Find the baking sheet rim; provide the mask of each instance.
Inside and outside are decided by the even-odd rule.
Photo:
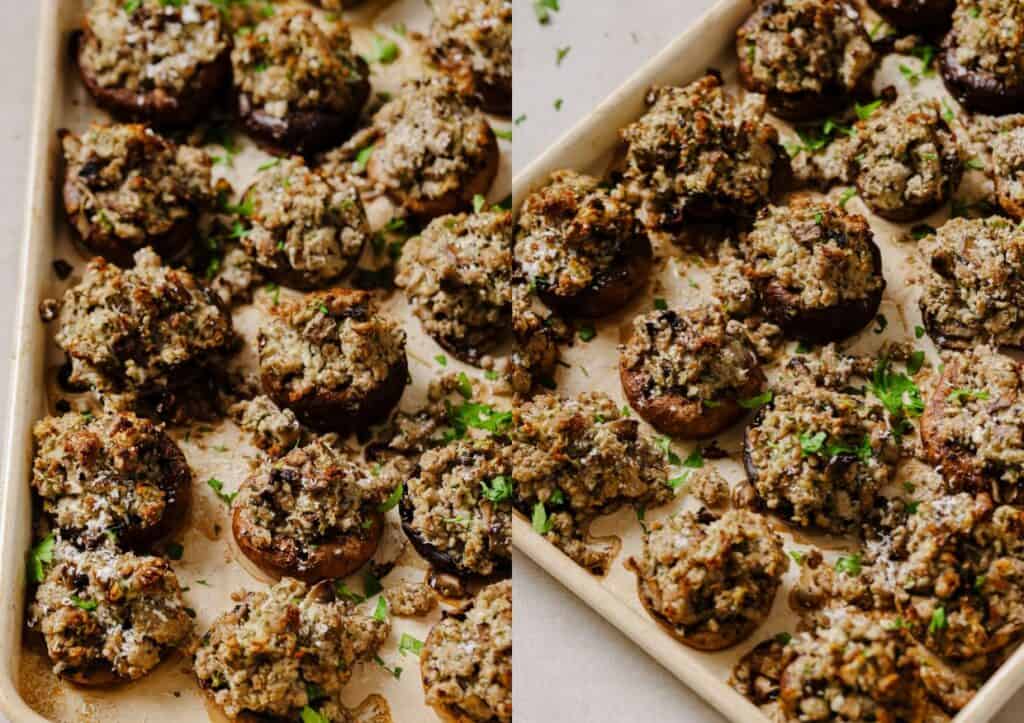
[[[700,663],[701,653],[687,648],[663,632],[654,621],[632,608],[603,586],[600,581],[534,532],[526,519],[517,513],[513,520],[513,545],[558,581],[722,714],[736,723],[770,720],[763,712]],[[742,10],[748,13],[752,7],[750,0],[719,0],[690,27],[645,63],[542,153],[513,176],[513,200],[516,208],[527,193],[542,183],[553,170],[568,165],[560,162],[575,146],[587,144],[592,133],[607,122],[607,117],[636,104],[657,77],[668,74],[680,55],[712,37],[720,26]],[[996,715],[1002,707],[1024,684],[1024,648],[1023,644],[989,679],[972,700],[954,719],[955,723],[984,723]],[[721,47],[706,47],[704,64],[691,63],[693,80],[721,54]]]

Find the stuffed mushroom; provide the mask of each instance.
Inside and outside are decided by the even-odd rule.
[[[767,617],[789,563],[781,537],[761,515],[745,510],[728,511],[718,518],[706,511],[697,513],[686,511],[650,525],[643,535],[643,552],[639,558],[630,558],[627,565],[637,576],[638,595],[647,611],[678,640],[696,649],[709,651],[722,650],[747,638]]]
[[[397,264],[396,285],[404,289],[409,304],[425,330],[439,345],[460,359],[475,364],[507,334],[512,312],[512,218],[509,212],[497,209],[470,214],[457,214],[436,218],[419,234],[406,242]]]
[[[271,150],[310,154],[341,143],[354,126],[369,95],[369,70],[365,61],[352,50],[349,28],[339,17],[297,8],[280,8],[247,33],[237,35],[231,55],[238,112],[247,132]]]
[[[399,401],[407,382],[406,335],[397,322],[379,311],[368,292],[336,288],[278,304],[260,329],[257,343],[262,390],[280,407],[291,409],[303,423],[320,430],[348,432],[383,419]]]
[[[633,319],[631,337],[621,349],[619,371],[623,390],[632,407],[657,430],[674,437],[704,438],[716,435],[746,413],[743,404],[760,393],[765,380],[755,353],[748,341],[741,323],[729,320],[717,306],[703,306],[688,310],[654,310]]]
[[[770,206],[760,213],[752,229],[742,239],[748,273],[759,291],[766,315],[790,337],[813,343],[836,341],[852,335],[873,320],[879,307],[885,284],[882,274],[881,254],[869,225],[862,216],[848,213],[829,202],[800,198],[785,206]]]
[[[956,0],[869,0],[871,6],[889,22],[898,29],[907,33],[919,33],[926,36],[933,36],[943,32],[951,25],[953,12],[956,6]]]
[[[720,76],[708,75],[684,87],[655,87],[646,98],[648,109],[644,116],[620,132],[627,146],[624,184],[631,197],[641,203],[645,223],[650,229],[676,231],[689,222],[732,222],[753,217],[782,185],[788,172],[788,158],[778,141],[778,131],[764,121],[764,107],[755,102],[740,104],[726,92]]]
[[[922,417],[921,434],[924,452],[928,460],[939,468],[950,491],[988,492],[998,501],[1024,501],[1024,370],[1018,362],[983,345],[949,359]]]
[[[949,221],[934,233],[921,240],[919,246],[927,267],[922,276],[920,306],[925,327],[937,344],[947,348],[963,349],[979,343],[1016,348],[1024,346],[1024,230],[1005,218],[995,216],[984,219],[955,218]]]
[[[293,157],[262,170],[245,195],[246,203],[251,204],[250,227],[240,243],[265,273],[284,285],[300,289],[322,288],[343,277],[353,269],[371,235],[363,204],[355,187],[338,176],[325,174],[307,167],[301,157]]]
[[[53,563],[36,591],[28,612],[29,627],[42,633],[56,674],[83,686],[105,686],[141,678],[155,668],[168,653],[186,641],[192,630],[192,621],[182,597],[180,584],[166,559],[116,551],[109,546],[83,551],[58,540],[53,551]]]
[[[135,252],[149,245],[162,257],[173,260],[190,246],[196,233],[199,214],[212,202],[211,161],[204,151],[186,145],[178,146],[145,126],[134,124],[93,124],[81,136],[64,130],[60,134],[64,163],[62,192],[64,208],[77,240],[89,253],[101,256],[121,266],[131,266]]]
[[[455,613],[449,613],[433,627],[424,644],[420,659],[421,676],[427,705],[431,706],[443,720],[461,723],[511,723],[512,717],[512,582],[505,581],[483,588],[468,606]]]
[[[512,6],[510,0],[457,0],[451,3],[433,20],[429,41],[429,56],[431,61],[452,78],[461,91],[468,95],[479,95],[486,111],[506,116],[512,114]]]
[[[774,114],[791,121],[807,120],[836,112],[859,94],[869,90],[873,71],[877,57],[855,6],[845,0],[764,0],[736,33],[736,42],[740,80],[748,90],[766,95],[769,107]]]
[[[554,308],[583,317],[600,317],[621,308],[647,284],[653,263],[652,247],[647,235],[638,223],[631,206],[620,193],[606,190],[598,179],[568,170],[552,173],[549,184],[528,196],[520,209],[515,246],[515,259],[517,266],[545,303]]]
[[[971,111],[988,114],[999,115],[1024,111],[1024,6],[1014,0],[958,0],[953,16],[952,28],[946,36],[939,56],[942,75],[948,90]]]
[[[390,623],[359,612],[349,603],[335,599],[333,586],[328,581],[309,587],[297,580],[285,578],[263,592],[241,592],[233,595],[237,605],[217,618],[200,641],[193,658],[193,669],[201,690],[230,720],[267,723],[283,723],[308,716],[306,709],[329,721],[351,720],[342,700],[343,688],[353,676],[357,663],[372,660],[390,633]]]
[[[392,490],[392,485],[384,475],[373,475],[367,467],[351,455],[333,447],[320,437],[306,446],[294,449],[278,459],[267,461],[243,482],[232,503],[232,529],[236,542],[245,555],[264,571],[276,577],[289,576],[311,583],[322,579],[347,577],[361,567],[374,555],[382,535],[384,522],[380,507]]]
[[[31,485],[43,502],[43,508],[63,537],[85,546],[92,546],[109,538],[129,547],[144,548],[175,530],[186,514],[191,494],[192,473],[180,448],[158,425],[129,413],[113,413],[96,416],[70,412],[58,417],[46,417],[33,427],[36,449]]]
[[[90,388],[100,393],[128,395],[133,398],[180,389],[210,369],[222,365],[236,342],[231,317],[211,291],[189,273],[161,265],[159,257],[148,248],[135,253],[135,268],[122,269],[98,258],[90,262],[80,283],[65,292],[57,320],[56,343],[70,359],[69,383]]]
[[[873,509],[880,492],[894,475],[897,449],[884,408],[879,402],[849,392],[833,390],[800,372],[788,376],[771,402],[760,410],[745,431],[743,449],[744,463],[758,505],[799,527],[817,528],[834,534],[844,534],[857,531]]]
[[[221,14],[213,4],[194,0],[167,2],[163,0],[140,0],[133,2],[118,0],[95,0],[85,15],[83,32],[76,37],[74,50],[82,80],[97,103],[118,117],[169,126],[181,126],[191,124],[212,105],[230,76],[229,42]]]
[[[997,199],[1003,211],[1019,222],[1024,221],[1024,124],[998,134],[990,141],[991,157],[991,176],[993,180]]]
[[[400,506],[403,529],[418,552],[438,569],[462,577],[486,577],[511,574],[511,534],[512,460],[509,445],[489,438],[458,441],[425,452],[420,458],[415,475],[408,480]]]
[[[486,195],[497,173],[500,154],[493,130],[474,100],[460,94],[454,84],[442,77],[408,83],[401,93],[376,112],[369,127],[358,133],[340,150],[325,157],[325,166],[330,167],[338,162],[353,161],[353,165],[414,217],[426,219],[471,208],[475,197]]]

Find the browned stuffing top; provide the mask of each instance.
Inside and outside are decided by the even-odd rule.
[[[745,24],[737,31],[737,52],[741,62],[748,68],[756,90],[760,92],[827,94],[845,94],[857,88],[876,60],[870,41],[855,8],[843,0],[787,0],[783,2],[765,2],[753,17],[754,23]]]
[[[180,95],[197,81],[200,71],[224,53],[228,46],[219,11],[211,4],[197,0],[183,0],[173,3],[162,0],[144,0],[134,3],[127,3],[120,0],[95,0],[86,14],[85,23],[87,30],[80,59],[84,70],[101,86],[107,88],[123,88],[139,92],[162,90],[173,95]]]
[[[408,524],[421,537],[439,551],[452,557],[461,568],[482,576],[490,575],[507,564],[510,556],[512,460],[509,446],[489,438],[473,440],[462,440],[425,452],[420,459],[418,473],[407,482],[406,493],[411,501],[412,517]]]
[[[351,38],[347,24],[338,18],[304,9],[278,9],[272,16],[262,21],[248,33],[236,35],[234,48],[231,55],[236,88],[250,97],[252,104],[269,114],[281,118],[293,112],[315,110],[345,114],[353,111],[353,105],[359,101],[356,86],[366,82],[365,73],[351,47]]]
[[[367,218],[357,190],[341,176],[322,174],[307,167],[301,157],[292,157],[262,171],[245,196],[252,204],[251,227],[241,242],[262,268],[301,275],[306,286],[322,286],[336,279],[355,264],[370,234]]]
[[[958,659],[976,658],[1001,649],[1019,639],[1024,630],[1024,511],[1011,505],[995,505],[987,494],[959,494],[921,502],[916,513],[908,518],[908,537],[905,557],[897,571],[897,600],[902,616],[914,635],[928,647],[943,656]]]
[[[779,701],[788,721],[837,721],[844,722],[949,720],[943,716],[936,718],[925,718],[922,709],[927,704],[921,670],[922,666],[915,644],[897,618],[841,606],[826,609],[817,628],[794,636],[783,654],[788,663],[782,675]]]
[[[55,562],[36,592],[28,613],[29,626],[43,634],[55,673],[73,676],[112,670],[119,678],[133,680],[142,677],[158,664],[165,653],[183,643],[191,633],[192,623],[182,599],[178,581],[169,563],[162,558],[119,553],[108,547],[85,552],[58,541],[54,554]]]
[[[958,3],[953,15],[953,27],[949,36],[952,43],[956,61],[969,70],[997,76],[1000,81],[1012,86],[1024,86],[1024,4],[1011,0],[972,0]]]
[[[620,350],[624,367],[644,378],[643,391],[650,398],[675,395],[713,405],[726,400],[735,401],[737,391],[745,388],[757,363],[756,358],[738,322],[730,321],[718,306],[706,305],[687,310],[655,310],[635,317],[631,337]]]
[[[1024,231],[1007,219],[995,216],[984,219],[955,218],[947,222],[935,233],[922,240],[919,245],[928,267],[923,279],[920,305],[922,313],[940,343],[957,346],[978,342],[1017,347],[1024,344],[1024,310],[1020,307],[1024,294]]]
[[[818,527],[839,534],[855,530],[873,508],[877,495],[894,473],[894,454],[897,448],[888,425],[885,410],[878,402],[855,394],[833,390],[817,384],[805,376],[795,375],[787,379],[786,388],[778,390],[772,402],[746,430],[747,463],[756,471],[751,480],[764,506],[797,525]]]
[[[644,535],[643,554],[638,558],[631,558],[629,563],[639,580],[639,593],[649,607],[682,636],[690,638],[710,638],[731,642],[742,638],[767,617],[789,561],[783,549],[783,540],[762,515],[745,510],[731,510],[718,517],[686,511],[652,524]]]
[[[284,578],[264,592],[236,593],[234,608],[217,618],[202,639],[194,656],[194,671],[202,688],[210,693],[215,703],[232,719],[244,711],[291,720],[298,719],[303,708],[308,705],[330,721],[348,721],[349,717],[341,701],[342,689],[352,676],[356,664],[373,658],[390,633],[390,624],[359,613],[348,603],[333,600],[330,583],[321,583],[311,588],[292,578]]]
[[[292,302],[283,302],[274,308],[270,317],[260,330],[258,344],[261,373],[272,377],[283,386],[289,397],[295,400],[330,391],[363,396],[376,388],[386,380],[392,368],[405,354],[405,333],[394,319],[378,311],[369,293],[336,289],[309,295]]]
[[[260,449],[266,452],[273,458],[279,457],[300,443],[304,430],[292,410],[279,408],[267,395],[258,395],[252,399],[239,402],[229,410],[242,430],[249,434],[253,444]]]
[[[66,210],[81,237],[87,241],[114,241],[133,250],[146,245],[154,238],[171,231],[175,225],[193,217],[212,198],[211,181],[211,161],[204,151],[184,145],[177,146],[141,124],[93,124],[80,136],[68,132],[62,138],[66,177],[72,190],[66,189],[65,196],[75,197]]]
[[[857,183],[861,198],[876,211],[893,213],[909,207],[933,207],[946,201],[958,185],[962,168],[959,147],[955,136],[943,118],[943,108],[938,100],[912,98],[900,101],[872,115],[857,125],[858,148],[862,151],[855,160],[858,166]]]
[[[654,440],[641,431],[638,419],[626,417],[611,399],[599,392],[588,392],[571,399],[548,394],[539,395],[514,409],[512,457],[516,504],[537,518],[542,517],[548,522],[546,537],[587,568],[604,569],[609,561],[602,555],[596,555],[585,544],[588,525],[592,519],[627,504],[658,505],[668,501],[675,493],[667,483],[668,468],[665,456]]]
[[[932,427],[931,433],[943,459],[932,460],[940,464],[950,458],[956,458],[958,465],[966,466],[966,470],[984,479],[984,488],[991,484],[1000,498],[1017,499],[1024,493],[1024,371],[1017,362],[989,347],[979,346],[947,364],[946,377],[936,394],[943,393],[947,397],[938,404],[929,404],[929,414],[937,407],[936,417],[929,416]],[[973,488],[978,485],[965,484],[971,480],[957,479],[951,471],[946,474],[948,484]]]
[[[31,485],[43,500],[43,507],[53,518],[56,526],[64,531],[73,531],[85,545],[101,541],[105,535],[116,536],[123,529],[150,529],[159,524],[174,501],[177,485],[189,483],[187,463],[175,444],[157,425],[128,413],[114,413],[95,417],[73,412],[57,417],[46,417],[33,427],[36,449]]]
[[[423,201],[436,200],[461,189],[467,181],[485,167],[493,147],[493,134],[485,116],[470,98],[461,95],[452,83],[441,77],[409,82],[401,94],[384,105],[374,116],[370,127],[356,134],[338,151],[327,156],[325,162],[329,168],[337,159],[354,158],[357,152],[370,148],[375,170],[374,180],[390,191]]]
[[[442,216],[433,220],[422,233],[405,242],[394,283],[403,288],[415,314],[429,334],[448,349],[458,350],[471,360],[477,359],[482,351],[490,347],[506,332],[511,320],[512,292],[512,216],[507,211],[483,211],[479,213]]]
[[[181,372],[211,363],[234,342],[232,320],[208,289],[187,272],[162,266],[157,255],[147,248],[136,253],[134,269],[121,269],[98,258],[90,262],[81,282],[64,293],[55,341],[71,358],[71,383],[88,385],[99,391],[143,391],[182,383]]]
[[[803,308],[828,308],[846,302],[866,299],[884,286],[884,281],[875,268],[874,241],[870,226],[861,215],[847,213],[832,203],[800,197],[787,206],[770,206],[762,210],[752,230],[744,238],[744,248],[749,274],[757,283],[776,285],[795,297]]]
[[[421,617],[431,612],[438,604],[437,596],[429,584],[406,582],[388,588],[384,593],[388,603],[389,612],[393,615],[407,617]]]
[[[526,198],[520,210],[515,245],[515,260],[529,280],[540,288],[561,296],[572,296],[596,284],[600,277],[621,265],[626,245],[641,233],[632,208],[618,193],[609,191],[599,179],[569,170],[561,170],[553,173],[548,184]]]
[[[490,88],[512,88],[512,8],[510,0],[454,0],[435,19],[431,27],[431,59],[438,65],[450,67],[456,71],[459,84],[464,92],[471,93]]]
[[[432,706],[441,706],[472,721],[509,723],[512,719],[512,583],[505,581],[485,587],[462,613],[447,616],[433,628],[425,644],[421,658],[421,667],[426,703]]]
[[[1000,200],[1006,209],[1019,219],[1024,216],[1024,125],[997,134],[990,142],[992,158],[992,174]]]
[[[647,225],[656,228],[676,226],[691,216],[751,215],[770,198],[774,170],[780,151],[776,128],[763,122],[764,106],[753,101],[740,105],[726,93],[719,78],[709,75],[685,87],[657,87],[646,97],[649,109],[643,117],[623,130],[620,134],[628,145],[625,178],[630,193],[643,201]]]
[[[305,564],[314,548],[321,544],[335,542],[346,536],[360,534],[392,489],[390,481],[375,475],[353,455],[334,448],[321,437],[305,446],[294,449],[279,459],[265,462],[256,472],[245,480],[232,504],[232,511],[239,511],[250,526],[248,541],[256,548],[283,554]]]

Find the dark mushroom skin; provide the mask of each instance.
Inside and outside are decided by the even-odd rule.
[[[977,67],[971,67],[957,58],[962,46],[961,33],[973,23],[987,23],[998,27],[1004,13],[998,12],[993,16],[992,3],[961,3],[953,14],[953,26],[944,39],[939,57],[941,73],[946,87],[953,96],[971,111],[991,115],[1005,115],[1024,111],[1024,51],[1020,47],[1020,31],[1018,27],[1016,54],[1021,54],[1015,59],[1000,59],[1001,64],[1014,63],[1017,77],[1006,77],[993,71]],[[1007,13],[1021,13],[1015,2],[1010,2],[1002,9]],[[1006,21],[1011,27],[1015,20],[1007,16]],[[994,33],[986,32],[991,38]],[[1019,15],[1016,24],[1020,25]]]
[[[175,92],[170,88],[158,86],[149,89],[123,87],[103,84],[93,73],[87,60],[89,48],[101,43],[90,23],[90,14],[86,14],[83,30],[72,36],[72,53],[76,60],[83,84],[99,105],[118,118],[146,122],[163,127],[180,127],[192,124],[211,107],[231,76],[230,44],[223,39],[223,50],[212,60],[197,66],[183,88]],[[205,21],[220,24],[219,12],[214,8]],[[145,6],[131,11],[130,16],[150,13],[151,9]],[[171,12],[165,8],[171,3],[161,3],[160,11]],[[218,28],[218,35],[223,38],[223,30]],[[206,13],[206,9],[196,8],[202,13]],[[122,12],[130,13],[125,7]]]
[[[891,24],[901,31],[918,33],[928,36],[934,36],[944,32],[951,25],[952,14],[956,5],[956,0],[869,0],[870,5]]]
[[[647,285],[653,265],[653,251],[649,238],[644,234],[637,234],[625,240],[622,244],[615,263],[597,273],[587,287],[578,293],[570,296],[559,295],[546,288],[538,288],[538,294],[545,304],[573,316],[588,318],[597,318],[605,316],[623,307]]]
[[[336,288],[312,294],[293,304],[281,304],[273,310],[271,324],[260,331],[258,343],[261,381],[264,391],[279,407],[291,409],[301,422],[321,431],[351,432],[384,419],[400,399],[408,382],[408,364],[405,352],[405,335],[396,322],[378,312],[368,292]],[[309,312],[324,310],[338,321],[338,327],[349,321],[374,337],[365,343],[374,345],[387,344],[395,348],[386,350],[390,358],[385,375],[380,378],[372,377],[364,387],[354,389],[351,384],[342,388],[334,389],[304,380],[302,388],[295,388],[293,372],[279,373],[270,352],[274,334],[292,334],[294,344],[311,343],[302,337],[300,331],[288,329],[289,325],[306,323]],[[344,365],[359,364],[365,360],[345,357],[345,350],[335,341],[331,341],[332,354]],[[283,357],[286,364],[294,363],[286,342],[279,341],[274,345],[273,358]]]
[[[427,541],[412,525],[413,511],[409,497],[408,488],[406,488],[400,501],[399,508],[403,531],[417,553],[433,566],[436,570],[453,575],[461,579],[467,580],[480,579],[479,575],[464,568],[454,556]],[[509,578],[512,572],[511,557],[499,563],[494,574],[488,578]]]
[[[754,59],[746,49],[763,29],[761,25],[770,25],[774,16],[793,11],[794,1],[764,0],[737,31],[738,69],[740,81],[747,90],[765,95],[772,113],[786,120],[793,121],[811,120],[837,112],[850,103],[853,98],[869,92],[872,74],[868,68],[860,73],[852,87],[844,87],[838,78],[827,79],[821,90],[781,91],[758,79],[754,70]],[[802,11],[813,9],[816,14],[813,29],[808,29],[804,36],[810,38],[835,30],[834,25],[826,29],[821,27],[830,16],[849,23],[855,28],[852,32],[860,43],[866,58],[871,55],[870,39],[861,25],[859,13],[853,5],[842,0],[807,0]],[[789,32],[790,43],[793,34]]]
[[[330,542],[322,543],[311,549],[306,557],[300,558],[291,546],[282,545],[273,550],[265,550],[253,544],[254,526],[239,507],[232,510],[232,531],[236,542],[247,558],[268,574],[276,578],[291,577],[310,583],[326,579],[343,578],[354,573],[371,558],[379,545],[384,529],[383,514],[377,513],[369,517],[370,527]]]

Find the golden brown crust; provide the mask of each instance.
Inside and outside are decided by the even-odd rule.
[[[967,451],[946,444],[939,431],[940,420],[943,419],[945,406],[954,402],[949,401],[957,388],[957,378],[961,372],[963,361],[962,357],[954,357],[947,363],[921,418],[920,434],[926,459],[932,464],[941,469],[944,477],[955,482],[959,488],[983,491],[991,487],[980,466]]]

